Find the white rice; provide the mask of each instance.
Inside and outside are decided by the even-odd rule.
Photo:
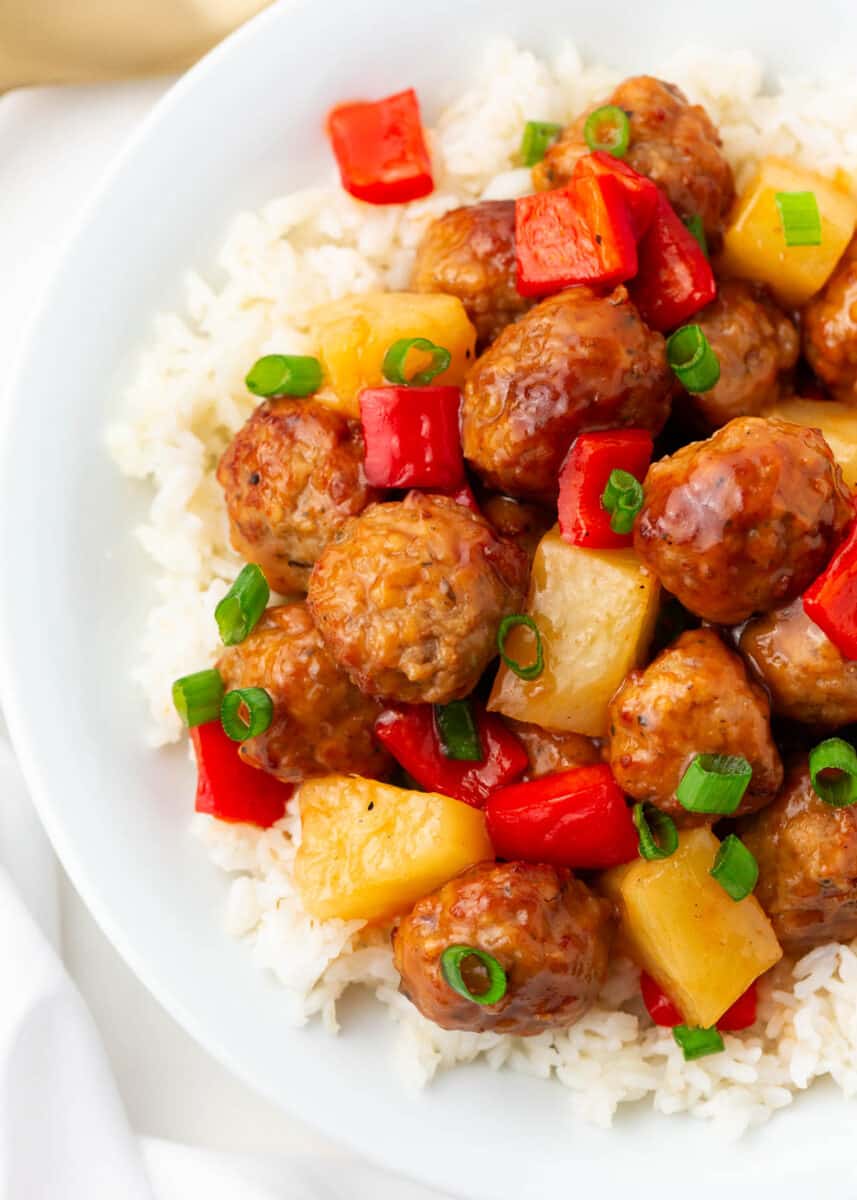
[[[197,274],[188,275],[186,312],[161,315],[121,417],[109,432],[109,446],[124,474],[152,482],[153,497],[147,521],[136,533],[157,567],[159,599],[149,617],[136,677],[151,706],[153,746],[177,741],[182,732],[169,695],[173,678],[213,661],[219,648],[212,610],[241,565],[229,545],[222,495],[212,473],[219,455],[256,403],[242,384],[247,366],[262,354],[306,349],[306,311],[321,302],[355,292],[406,287],[415,246],[427,222],[449,208],[482,197],[510,197],[528,190],[528,178],[513,159],[527,118],[563,121],[608,92],[620,77],[607,68],[585,65],[571,45],[549,64],[505,41],[490,45],[471,88],[443,113],[430,136],[437,189],[430,197],[399,208],[374,208],[355,201],[339,188],[332,168],[323,186],[275,199],[259,212],[237,216],[216,262],[226,280],[217,290]],[[291,872],[301,830],[295,805],[284,820],[267,832],[195,816],[195,827],[217,865],[233,874],[226,921],[230,933],[249,942],[257,965],[272,970],[283,985],[285,1016],[298,1023],[318,1014],[335,1031],[337,998],[353,982],[369,986],[397,1024],[399,1057],[404,1075],[415,1084],[426,1083],[438,1069],[483,1056],[490,1062],[545,1077],[553,1075],[574,1091],[577,1112],[602,1125],[610,1124],[619,1103],[651,1095],[655,1109],[715,1119],[735,1135],[763,1121],[820,1075],[831,1075],[849,1097],[857,1094],[857,956],[852,948],[832,944],[776,969],[764,983],[760,1021],[751,1034],[726,1036],[726,1053],[686,1064],[669,1032],[653,1028],[640,1006],[636,970],[617,963],[597,1007],[569,1031],[531,1039],[444,1032],[425,1020],[399,993],[387,937],[353,922],[311,920],[302,910]],[[741,185],[761,156],[775,152],[828,174],[841,169],[857,179],[857,77],[824,87],[793,79],[765,93],[761,66],[747,53],[718,54],[689,48],[667,62],[640,65],[677,83],[713,115]]]

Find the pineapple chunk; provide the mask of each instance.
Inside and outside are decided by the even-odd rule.
[[[780,959],[783,953],[768,919],[754,895],[736,903],[709,873],[720,843],[708,828],[698,828],[680,833],[678,850],[669,858],[653,861],[639,860],[603,873],[599,887],[619,906],[622,937],[631,955],[657,982],[678,1007],[688,1025],[712,1027],[753,982]]]
[[[473,864],[495,858],[481,810],[440,794],[410,791],[356,776],[330,776],[303,782],[299,794],[302,823],[302,838],[295,863],[295,880],[306,911],[317,918],[380,920],[408,911],[416,901]]]
[[[777,402],[765,411],[764,415],[820,430],[825,438],[841,468],[846,485],[852,489],[857,487],[857,409],[839,402],[811,400],[795,397]]]
[[[394,342],[404,338],[425,338],[447,349],[452,354],[449,369],[434,378],[433,384],[460,386],[475,354],[475,331],[459,298],[443,294],[373,293],[346,297],[320,307],[309,315],[310,336],[323,367],[325,385],[315,397],[353,418],[359,419],[359,394],[362,388],[383,385],[382,363],[386,352]],[[424,368],[429,359],[415,351],[407,363],[409,374]]]
[[[763,159],[759,172],[737,201],[725,232],[721,268],[724,272],[768,284],[779,300],[787,306],[801,306],[825,284],[850,240],[857,222],[857,202],[854,197],[828,178],[778,158]],[[775,196],[777,192],[806,192],[815,193],[821,220],[821,244],[814,246],[786,246]]]
[[[545,661],[544,672],[533,681],[523,680],[504,664],[500,665],[488,707],[507,716],[555,730],[599,737],[608,732],[608,702],[627,674],[642,661],[650,644],[658,611],[659,586],[654,576],[644,567],[632,549],[596,551],[567,544],[556,527],[543,536],[534,559],[527,610],[540,629]],[[511,631],[505,643],[506,653],[514,660],[525,664],[533,659],[533,635],[520,625]]]

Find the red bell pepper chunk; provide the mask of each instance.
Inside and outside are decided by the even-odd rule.
[[[515,200],[515,231],[518,292],[524,296],[545,295],[573,285],[609,286],[632,277],[637,272],[637,249],[623,186],[611,174],[575,178],[563,188],[529,195]]]
[[[845,658],[851,660],[857,659],[857,522],[855,522],[826,569],[803,595],[803,607],[808,617],[818,625]]]
[[[643,971],[640,978],[641,993],[647,1010],[654,1023],[660,1026],[672,1028],[685,1023],[681,1013],[653,978]],[[754,982],[745,992],[723,1015],[717,1023],[717,1029],[723,1032],[737,1032],[748,1028],[755,1024],[757,1016],[757,988]]]
[[[364,470],[370,486],[391,488],[412,487],[438,489],[459,489],[465,481],[459,422],[460,395],[459,388],[433,385],[424,387],[384,387],[365,389],[360,393],[359,401],[365,450]]]
[[[605,869],[631,861],[638,855],[638,836],[624,796],[607,765],[599,764],[572,769],[501,789],[492,795],[486,806],[488,832],[498,856],[505,859],[543,863],[579,869]]]
[[[220,721],[212,721],[189,730],[197,761],[198,775],[195,807],[197,812],[209,814],[223,821],[249,823],[265,828],[282,818],[295,787],[249,765],[240,758],[237,745],[224,731]]]
[[[474,702],[473,711],[484,757],[481,762],[453,760],[444,756],[431,705],[396,705],[385,710],[376,721],[375,736],[422,787],[454,798],[480,808],[495,789],[520,777],[529,765],[528,755],[521,742],[500,719]]]
[[[610,475],[615,468],[626,471],[642,482],[650,462],[653,450],[653,438],[644,429],[598,431],[579,435],[572,445],[560,471],[558,510],[560,530],[563,538],[571,544],[596,549],[608,549],[626,547],[632,543],[632,534],[617,534],[610,527],[611,514],[602,505],[602,497]]]
[[[639,269],[636,277],[629,286],[629,292],[643,319],[651,328],[662,332],[676,328],[715,298],[717,289],[712,269],[697,240],[676,214],[664,195],[659,190],[654,220],[639,245]]]
[[[331,110],[327,122],[328,132],[337,161],[343,186],[350,194],[374,204],[401,203],[427,195],[434,189],[431,166],[423,132],[417,95],[412,88],[376,102],[359,102],[340,105]]]
[[[628,213],[634,237],[638,240],[646,233],[654,218],[658,203],[658,188],[652,180],[636,171],[625,162],[603,151],[597,151],[579,158],[571,178],[578,179],[591,175],[598,176],[609,175],[621,185],[628,209]]]

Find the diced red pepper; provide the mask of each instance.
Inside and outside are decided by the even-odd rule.
[[[642,483],[653,453],[653,438],[643,429],[597,431],[579,435],[571,447],[560,472],[558,510],[560,530],[564,539],[571,544],[596,549],[608,549],[626,547],[632,543],[632,534],[616,534],[610,527],[611,514],[602,505],[602,497],[610,475],[615,468],[627,471]]]
[[[640,982],[642,998],[651,1019],[659,1026],[673,1028],[684,1023],[684,1017],[654,979],[645,972],[641,972]],[[723,1015],[717,1023],[717,1029],[723,1032],[737,1032],[748,1028],[755,1024],[757,1016],[757,988],[754,982],[745,992]]]
[[[717,289],[712,269],[697,240],[676,214],[664,195],[658,191],[656,212],[651,225],[639,245],[639,269],[636,277],[629,286],[629,292],[643,319],[652,328],[662,332],[676,328],[715,298]]]
[[[437,730],[432,705],[392,705],[380,715],[375,726],[375,736],[422,787],[454,798],[479,808],[496,789],[520,777],[529,765],[528,756],[521,742],[500,719],[474,702],[473,711],[484,757],[481,762],[455,760],[445,757]]]
[[[488,832],[498,856],[505,859],[544,863],[579,869],[605,869],[631,861],[638,856],[638,836],[624,796],[607,765],[597,764],[573,769],[504,788],[494,793],[486,806]]]
[[[338,164],[343,188],[354,196],[374,204],[401,203],[428,195],[433,189],[431,166],[423,132],[417,95],[412,88],[379,101],[350,103],[336,106],[328,116],[328,132]]]
[[[857,522],[855,522],[826,569],[803,595],[803,607],[808,617],[818,625],[845,658],[851,660],[857,659]]]
[[[460,395],[459,388],[433,385],[424,387],[384,387],[364,389],[359,398],[365,453],[364,469],[368,483],[376,487],[414,487],[436,489],[459,489],[465,481],[459,422]]]
[[[545,295],[578,284],[605,287],[631,278],[637,272],[637,250],[624,188],[613,175],[603,174],[574,179],[563,188],[529,195],[516,200],[515,229],[518,292],[525,296]]]
[[[579,158],[571,178],[577,179],[591,175],[600,176],[609,175],[621,185],[628,208],[628,212],[634,237],[639,240],[649,228],[654,218],[658,202],[658,188],[652,180],[636,171],[622,160],[602,151],[597,151]]]
[[[265,828],[282,818],[295,787],[249,765],[239,757],[237,744],[224,732],[220,721],[212,721],[189,730],[196,756],[198,776],[195,808],[197,812],[209,814],[223,821],[249,823]]]
[[[757,1017],[757,987],[754,982],[745,992],[724,1014],[717,1023],[717,1028],[722,1032],[738,1032],[748,1028],[755,1024]]]

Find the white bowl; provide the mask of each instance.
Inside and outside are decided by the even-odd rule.
[[[415,1098],[403,1090],[389,1061],[390,1025],[370,1004],[350,1003],[344,1034],[334,1040],[317,1027],[295,1032],[282,1024],[278,988],[223,931],[220,919],[225,883],[186,832],[192,781],[182,753],[151,753],[143,743],[144,710],[127,677],[150,594],[147,567],[130,533],[143,502],[105,456],[102,431],[156,310],[177,304],[180,273],[189,264],[206,267],[231,213],[312,181],[329,159],[320,124],[327,108],[340,98],[418,86],[429,118],[457,88],[484,40],[505,32],[540,51],[571,35],[589,56],[635,72],[689,40],[725,48],[748,47],[776,68],[814,72],[850,65],[857,11],[847,0],[817,0],[811,5],[739,0],[633,2],[568,0],[300,0],[270,9],[212,53],[168,94],[119,160],[85,216],[37,321],[17,379],[2,471],[0,503],[0,620],[5,711],[36,803],[65,866],[101,925],[148,987],[200,1042],[261,1092],[376,1160],[437,1186],[473,1197],[542,1197],[555,1189],[597,1188],[605,1196],[647,1180],[664,1200],[692,1192],[698,1198],[772,1189],[787,1197],[853,1179],[854,1108],[824,1087],[727,1152],[704,1124],[632,1112],[607,1133],[574,1122],[562,1086],[480,1066],[458,1070]]]

